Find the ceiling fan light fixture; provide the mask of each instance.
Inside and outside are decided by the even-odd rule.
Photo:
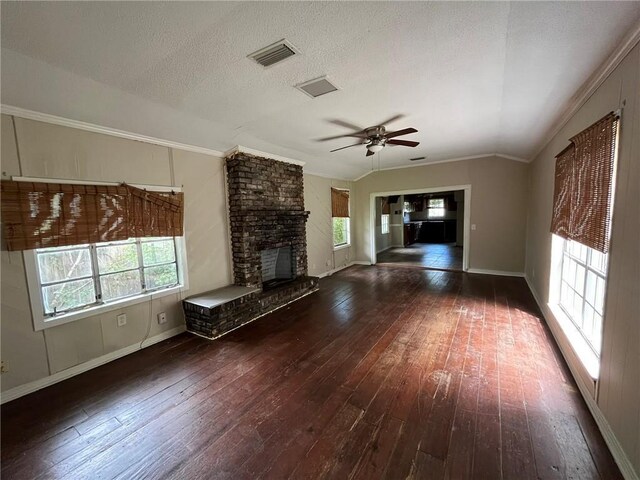
[[[373,143],[369,145],[367,145],[367,149],[372,152],[375,153],[376,153],[380,151],[384,148],[384,145],[380,143]]]

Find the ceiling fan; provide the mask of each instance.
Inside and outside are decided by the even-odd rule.
[[[397,145],[411,147],[416,147],[420,143],[415,141],[402,140],[394,139],[397,137],[417,132],[416,128],[407,128],[395,131],[388,132],[385,125],[402,118],[405,115],[396,115],[378,125],[362,129],[362,128],[341,120],[330,120],[331,123],[351,129],[356,131],[348,134],[322,138],[317,141],[327,141],[345,137],[354,137],[362,139],[357,143],[329,151],[333,152],[361,145],[365,145],[367,150],[366,156],[370,156],[380,151],[387,145]]]

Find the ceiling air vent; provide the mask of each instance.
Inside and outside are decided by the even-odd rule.
[[[326,77],[322,77],[297,85],[296,88],[297,88],[313,98],[338,90],[338,88],[334,85]]]
[[[269,46],[250,54],[248,57],[254,60],[265,68],[271,66],[297,54],[299,52],[290,43],[283,39]]]
[[[424,160],[427,158],[423,156],[424,157],[421,157],[411,158],[410,161],[419,161]]]

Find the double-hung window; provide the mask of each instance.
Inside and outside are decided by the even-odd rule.
[[[435,199],[429,199],[428,204],[428,218],[443,218],[445,215],[445,203],[444,198],[439,198]]]
[[[331,188],[332,225],[332,232],[334,249],[345,247],[350,245],[350,198],[349,191],[343,189]]]
[[[554,195],[551,226],[552,238],[552,254],[550,276],[549,306],[577,356],[593,379],[598,377],[605,311],[605,304],[611,221],[614,199],[618,130],[618,115],[612,112],[570,139],[570,145],[556,156]]]
[[[136,303],[155,293],[173,293],[185,285],[183,245],[183,237],[149,237],[110,242],[30,250],[25,253],[34,319],[36,329],[42,329],[121,306],[125,303]]]
[[[562,267],[560,289],[559,305],[586,341],[594,353],[599,357],[601,348],[606,278],[608,255],[574,241],[562,239]]]
[[[389,221],[390,215],[388,214],[382,214],[381,217],[381,233],[384,234],[388,234],[389,232]]]

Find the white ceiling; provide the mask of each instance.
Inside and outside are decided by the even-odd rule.
[[[409,165],[408,158],[425,156],[431,161],[493,153],[529,159],[578,89],[640,19],[640,2],[254,2],[2,2],[2,103],[155,137],[223,151],[238,145],[305,161],[310,172],[353,179],[371,170],[373,157],[365,158],[364,146],[328,154],[331,149],[354,143],[348,138],[321,143],[314,139],[348,132],[327,120],[338,119],[366,128],[399,113],[407,116],[389,126],[392,130],[413,126],[420,132],[403,138],[422,142],[418,148],[388,147],[381,152],[380,167]],[[247,55],[285,37],[302,53],[266,70],[255,63]],[[341,90],[312,100],[293,86],[326,74]]]

